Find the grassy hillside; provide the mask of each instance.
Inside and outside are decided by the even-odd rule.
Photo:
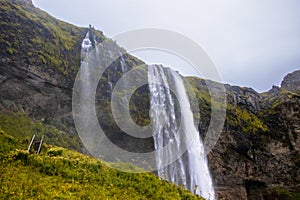
[[[105,163],[101,161],[64,148],[47,145],[43,146],[41,154],[29,153],[25,150],[28,144],[28,140],[15,137],[8,134],[0,128],[0,191],[0,199],[173,199],[202,199],[194,196],[188,191],[182,189],[182,188],[161,180],[151,173],[144,173],[138,174],[121,172],[108,167]],[[132,167],[124,164],[121,167]]]
[[[22,112],[14,113],[0,113],[0,126],[2,129],[4,131],[11,134],[13,137],[24,138],[28,144],[30,139],[34,133],[38,139],[43,135],[44,135],[48,144],[50,144],[70,149],[75,150],[82,148],[79,138],[75,135],[70,135],[64,132],[59,130],[55,127],[50,125],[47,125],[40,121],[33,121],[29,118],[27,114]]]

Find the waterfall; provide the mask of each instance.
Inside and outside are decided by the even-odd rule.
[[[92,43],[89,38],[89,33],[88,31],[81,45],[81,66],[82,64],[80,75],[80,79],[85,82],[84,83],[83,85],[84,89],[82,90],[83,94],[80,96],[83,98],[88,97],[90,90],[90,74],[88,66],[88,64],[85,60],[88,56],[89,54],[92,50]]]
[[[123,73],[127,72],[127,69],[125,61],[122,55],[120,55],[120,59],[121,69],[122,73]]]
[[[158,175],[162,178],[174,183],[181,185],[193,192],[209,200],[214,200],[215,198],[214,190],[207,163],[207,159],[204,150],[204,146],[201,140],[198,132],[194,124],[193,114],[190,108],[189,99],[186,92],[183,80],[178,73],[170,69],[157,65],[148,66],[148,78],[150,94],[150,101],[151,109],[150,116],[153,123],[154,146],[156,150],[164,148],[168,148],[166,152],[157,151],[156,158],[156,162],[158,170]],[[176,116],[176,109],[173,98],[169,89],[171,85],[175,88],[174,92],[182,108],[181,121],[178,120]],[[184,142],[184,144],[191,143],[191,144],[185,153],[177,159],[179,150]],[[162,161],[166,161],[164,160],[177,160],[165,168],[162,165]],[[193,141],[185,141],[192,137],[184,137],[185,133],[192,135]],[[166,145],[169,143],[173,143],[172,148]]]
[[[83,41],[82,40],[81,49],[81,62],[83,62],[88,55],[92,50],[92,42],[90,40],[90,33],[89,30],[86,34],[86,35]]]
[[[81,45],[81,66],[80,70],[79,77],[78,77],[81,83],[80,94],[80,106],[78,106],[83,117],[84,115],[82,126],[84,130],[88,130],[89,128],[89,120],[90,120],[88,116],[90,116],[89,114],[91,111],[89,98],[91,94],[91,74],[89,66],[87,59],[90,53],[92,52],[93,48],[92,43],[90,39],[90,32],[88,31]]]
[[[147,66],[146,78],[148,76],[149,89],[150,93],[150,116],[152,123],[152,129],[154,142],[154,146],[156,151],[155,159],[159,177],[173,183],[180,185],[189,190],[209,200],[215,200],[214,190],[208,167],[206,155],[203,144],[194,123],[194,119],[189,100],[182,77],[176,72],[170,69],[157,65]],[[81,115],[80,124],[82,130],[89,130],[88,133],[93,130],[90,125],[90,114],[93,108],[92,105],[93,101],[88,97],[96,95],[91,90],[93,83],[95,86],[95,72],[90,67],[94,65],[85,61],[93,49],[93,41],[95,44],[95,52],[97,56],[101,49],[98,49],[95,37],[91,42],[90,31],[88,31],[81,45],[81,66],[79,75],[80,85],[79,91],[80,95],[79,103],[78,111]],[[119,55],[122,74],[130,70],[125,61],[120,51],[114,52],[108,50],[108,54],[113,58],[113,53]],[[113,72],[111,75],[117,82],[118,69],[116,64],[112,68]],[[116,82],[108,82],[109,88],[111,92]],[[180,107],[180,116],[178,113],[178,104]],[[165,163],[171,163],[166,166]],[[103,59],[100,55],[98,58]],[[174,97],[176,95],[177,102]],[[126,80],[124,85],[127,85]],[[182,152],[182,149],[187,150]],[[164,149],[164,151],[159,150]]]

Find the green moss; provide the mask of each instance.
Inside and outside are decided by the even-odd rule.
[[[295,200],[293,199],[297,200],[297,198],[294,198],[295,196],[292,192],[284,188],[276,187],[275,188],[267,189],[266,190],[264,193],[264,196],[268,197],[268,199],[280,199],[291,200]]]
[[[17,4],[12,1],[6,0],[0,0],[0,18],[2,30],[0,36],[0,44],[2,48],[0,50],[1,55],[9,57],[14,61],[19,60],[28,60],[29,58],[23,55],[29,55],[32,62],[41,68],[41,71],[54,71],[59,72],[63,75],[68,71],[68,76],[74,76],[80,65],[80,44],[85,33],[87,31],[56,19],[44,12],[30,5],[24,4]],[[77,66],[76,70],[70,66]],[[62,61],[66,62],[63,65]]]
[[[7,53],[12,55],[16,53],[18,51],[15,49],[10,47],[8,48],[7,49]]]
[[[190,85],[193,91],[196,96],[196,101],[198,101],[200,115],[197,113],[193,114],[196,119],[199,118],[204,127],[201,127],[206,131],[210,121],[212,107],[215,110],[221,110],[226,109],[227,114],[226,117],[226,122],[229,127],[233,130],[239,131],[245,133],[249,133],[254,134],[258,132],[265,132],[269,129],[258,116],[245,108],[238,106],[234,105],[228,101],[226,105],[217,101],[217,100],[212,99],[207,88],[205,80],[193,77],[187,77],[186,80]],[[231,95],[227,90],[227,96]],[[192,92],[188,90],[188,95]],[[211,83],[211,85],[218,84],[216,83]]]
[[[297,136],[296,129],[297,119],[299,118],[296,113],[299,109],[300,95],[286,90],[281,88],[279,92],[275,94],[271,93],[266,93],[263,95],[264,99],[263,105],[265,105],[264,109],[258,114],[263,121],[269,128],[267,132],[270,139],[274,139],[283,143],[284,146],[288,146],[291,150],[294,148],[291,142],[291,136]]]
[[[257,116],[246,110],[239,109],[238,107],[235,107],[231,105],[228,105],[226,120],[229,126],[233,127],[245,133],[249,133],[254,134],[260,131],[266,132],[268,129],[268,128]]]

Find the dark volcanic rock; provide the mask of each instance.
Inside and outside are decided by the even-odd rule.
[[[260,109],[260,105],[259,103],[261,99],[261,97],[256,91],[251,88],[240,87],[236,86],[232,86],[226,85],[226,88],[229,93],[229,96],[232,98],[229,98],[229,103],[245,108],[246,108],[254,112],[259,110]]]
[[[2,109],[9,110],[15,112],[26,112],[34,119],[41,119],[49,123],[53,123],[60,128],[59,124],[64,124],[68,127],[72,127],[74,126],[71,109],[72,102],[71,97],[72,89],[68,88],[64,88],[54,84],[36,74],[25,70],[17,66],[2,64],[0,62],[0,73],[1,77],[4,77],[0,84],[0,88]],[[75,135],[75,130],[73,129],[68,129],[69,133]]]
[[[215,180],[216,191],[219,199],[277,199],[291,198],[284,192],[291,191],[300,191],[300,172],[299,168],[300,148],[300,95],[275,86],[268,92],[260,94],[250,88],[244,88],[236,86],[225,85],[227,92],[227,114],[222,134],[213,150],[208,155],[208,160],[214,182]],[[200,124],[199,129],[204,136],[209,122],[210,109],[205,107],[210,107],[209,94],[205,87],[205,81],[189,78],[191,84],[195,89],[199,101],[200,119]],[[280,188],[280,192],[275,188]]]
[[[32,3],[33,5],[32,0],[19,0],[24,3],[31,4],[32,6]]]
[[[272,189],[279,188],[289,191],[300,191],[300,174],[299,170],[300,162],[300,97],[299,93],[300,85],[300,70],[285,76],[281,88],[273,87],[268,93],[260,94],[250,88],[246,88],[226,85],[228,103],[226,120],[223,131],[214,149],[208,155],[209,164],[219,199],[271,199],[275,195]],[[71,135],[76,135],[72,115],[72,89],[77,71],[80,65],[80,45],[88,29],[79,28],[55,19],[33,6],[29,0],[0,0],[1,4],[0,11],[1,24],[0,31],[0,112],[25,112],[34,120],[53,125]],[[112,67],[115,71],[108,71],[99,83],[98,99],[99,107],[98,116],[102,124],[106,129],[111,140],[123,149],[133,149],[137,152],[149,152],[154,148],[151,140],[138,140],[128,141],[128,137],[116,126],[110,116],[109,91],[107,82],[110,78],[113,86],[122,75],[120,71],[120,61],[116,61]],[[200,114],[200,132],[204,136],[210,121],[211,107],[210,97],[204,80],[193,78],[191,84],[198,98]],[[147,123],[148,96],[144,94],[147,89],[141,88],[133,97],[131,104],[138,111],[131,113],[137,123],[142,125]],[[126,53],[124,60],[128,69],[142,63]],[[96,38],[100,41],[106,39],[101,32],[95,31]],[[142,96],[144,104],[139,103]]]
[[[284,89],[294,92],[300,92],[300,70],[287,74],[289,75],[285,76],[281,84],[281,87]]]
[[[287,194],[276,193],[274,188],[281,188],[288,191],[300,191],[300,172],[299,168],[300,148],[300,95],[286,91],[287,89],[291,91],[296,92],[300,85],[295,76],[298,72],[288,75],[284,82],[285,88],[281,88],[274,86],[268,93],[260,94],[251,92],[246,95],[242,88],[228,86],[229,103],[254,114],[267,126],[267,130],[258,130],[252,133],[240,130],[233,126],[228,125],[229,119],[227,121],[222,134],[217,144],[213,150],[209,155],[209,161],[215,183],[217,188],[217,192],[220,198],[231,199],[290,199]],[[238,124],[242,127],[246,124]],[[229,110],[228,115],[232,115]],[[233,99],[241,99],[237,101]]]

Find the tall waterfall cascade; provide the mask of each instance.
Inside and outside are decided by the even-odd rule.
[[[153,132],[155,149],[159,150],[163,148],[168,148],[167,151],[156,153],[156,160],[158,171],[158,175],[162,178],[176,184],[181,185],[193,192],[209,200],[214,200],[215,198],[214,190],[208,167],[206,155],[203,144],[201,140],[198,132],[194,124],[193,114],[191,110],[188,96],[186,92],[183,80],[179,74],[173,70],[157,65],[150,65],[148,68],[148,78],[150,94],[150,100],[151,112],[150,116],[153,123]],[[180,104],[182,114],[181,121],[176,120],[175,106],[170,89],[172,83],[175,90],[174,92]],[[182,143],[186,144],[191,143],[185,153],[180,158],[176,159]],[[161,166],[164,160],[177,160],[166,167]],[[180,137],[186,133],[189,133],[190,137]],[[174,144],[171,148],[166,145],[170,143]],[[192,139],[194,141],[185,141]]]
[[[150,94],[150,117],[152,122],[154,147],[157,152],[155,156],[156,166],[158,170],[158,176],[163,179],[181,186],[209,200],[215,200],[215,196],[213,184],[209,172],[206,155],[203,144],[198,131],[195,126],[189,98],[186,91],[184,82],[181,76],[174,70],[158,65],[150,65],[146,67]],[[91,78],[92,74],[89,69],[89,64],[86,59],[92,51],[94,45],[97,54],[97,41],[92,39],[88,31],[81,45],[81,74],[80,78],[82,85],[80,96],[80,102],[86,102],[87,97],[91,94]],[[121,71],[124,73],[129,70],[121,54],[120,59]],[[84,112],[91,112],[88,103],[82,103],[83,116],[89,116]],[[181,109],[179,120],[176,113],[178,110],[174,101],[174,95],[175,94]],[[177,153],[182,149],[183,144],[188,144],[182,155]],[[82,123],[83,127],[88,129],[88,123]],[[166,166],[163,161],[169,161],[170,164]],[[111,91],[113,89],[113,84],[109,83]],[[166,151],[158,151],[156,150],[166,149]],[[89,122],[88,118],[83,122]],[[172,91],[168,88],[174,88]],[[168,144],[172,144],[170,148]],[[115,71],[117,70],[115,65]]]

